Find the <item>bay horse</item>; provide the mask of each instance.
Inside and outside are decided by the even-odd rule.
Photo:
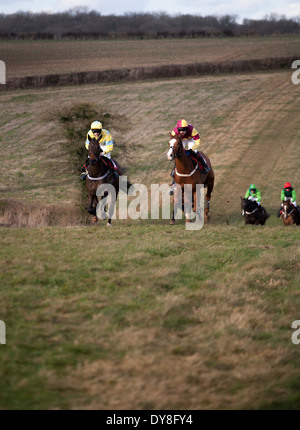
[[[298,207],[295,207],[292,203],[290,199],[287,200],[282,202],[281,217],[285,226],[291,225],[293,224],[300,225],[300,213]]]
[[[270,217],[270,216],[263,207],[258,205],[256,201],[241,197],[241,205],[242,215],[244,216],[245,220],[245,224],[260,225],[265,225],[266,220]]]
[[[197,208],[196,193],[196,184],[203,184],[206,189],[207,189],[205,199],[206,203],[204,213],[204,222],[206,223],[210,221],[209,208],[211,196],[214,186],[214,180],[215,178],[211,163],[207,155],[200,151],[200,153],[205,160],[210,170],[208,173],[203,173],[199,167],[184,148],[181,136],[176,135],[174,136],[170,133],[171,140],[169,142],[170,148],[166,157],[171,161],[175,160],[175,183],[176,185],[173,202],[173,214],[170,222],[171,226],[175,224],[175,206],[177,207],[179,197],[178,188],[180,188],[182,193],[182,208],[183,210],[184,194],[184,185],[191,184],[192,187],[193,211],[197,213],[200,208]],[[186,222],[190,222],[189,215],[185,213]],[[192,154],[193,150],[189,150]]]
[[[89,142],[88,156],[89,155],[90,162],[87,169],[88,170],[88,174],[86,178],[86,186],[88,193],[88,211],[92,216],[92,220],[95,224],[98,220],[96,209],[99,200],[102,200],[108,196],[108,192],[104,192],[102,196],[98,200],[97,191],[98,187],[103,184],[110,184],[109,177],[110,179],[110,170],[108,163],[102,155],[102,150],[99,144],[95,139]],[[111,220],[114,212],[115,204],[119,190],[119,177],[117,177],[111,185],[115,188],[115,200],[113,199],[107,206],[102,208],[108,215],[107,226],[111,226]],[[117,165],[120,173],[123,173],[119,169],[120,165]]]

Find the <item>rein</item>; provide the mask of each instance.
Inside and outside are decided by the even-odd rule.
[[[293,206],[293,207],[289,213],[288,214],[287,210],[284,210],[283,213],[285,217],[287,217],[291,215],[295,210],[295,206]]]
[[[90,163],[91,165],[95,165],[97,163],[102,161],[105,166],[107,167],[107,164],[105,160],[101,159],[101,155],[96,156],[95,152],[92,152],[92,154],[96,157],[92,159],[91,158]],[[89,173],[88,172],[87,178],[93,181],[99,181],[104,179],[108,176],[109,170],[107,170],[105,174],[99,177],[91,177]]]

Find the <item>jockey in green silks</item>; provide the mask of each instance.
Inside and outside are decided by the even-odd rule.
[[[297,205],[296,200],[296,193],[295,189],[291,186],[291,183],[287,182],[286,182],[281,192],[281,202],[282,200],[281,206],[277,213],[277,217],[279,218],[281,214],[282,210],[283,202],[288,200],[292,201],[291,202],[300,213],[300,210]]]
[[[245,195],[245,199],[251,200],[257,202],[258,208],[261,213],[263,213],[265,212],[261,205],[261,193],[259,189],[253,184],[251,184]],[[244,216],[244,211],[242,211],[242,215]]]
[[[245,195],[245,198],[251,200],[256,201],[259,206],[261,205],[261,193],[259,189],[253,184],[251,184]]]

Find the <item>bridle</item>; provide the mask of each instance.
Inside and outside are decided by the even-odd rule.
[[[97,144],[96,149],[92,146],[96,144],[91,142],[90,142],[89,146],[89,150],[90,164],[93,165],[100,161],[100,155],[102,151],[100,147],[98,141]]]
[[[254,210],[250,211],[252,212],[245,210],[245,214],[250,215],[254,214],[258,209],[259,206],[257,204],[257,206]],[[246,203],[245,207],[250,201],[248,200],[247,200]]]
[[[179,158],[185,156],[186,156],[184,148],[183,149],[182,139],[178,139],[175,137],[173,138],[177,141],[175,142],[172,148],[172,159]],[[176,168],[175,169],[177,176],[182,177],[189,177],[193,175],[198,169],[198,164],[196,164],[195,168],[188,174],[183,174],[178,172]],[[176,144],[176,148],[175,146]]]
[[[101,153],[103,152],[99,145],[98,141],[96,149],[93,147],[94,143],[90,142],[89,149],[90,165],[94,165],[97,163],[102,161],[104,165],[108,166],[107,165],[103,160],[103,158],[101,161]],[[101,180],[107,177],[108,175],[109,169],[107,169],[106,173],[103,175],[99,177],[91,177],[88,172],[87,178],[88,177],[91,180]]]
[[[285,219],[290,216],[292,215],[292,214],[295,210],[296,209],[294,205],[289,204],[289,207],[286,202],[285,204],[284,202],[283,206],[282,213],[283,214]],[[288,210],[290,206],[292,206],[291,210],[290,211],[289,213]]]

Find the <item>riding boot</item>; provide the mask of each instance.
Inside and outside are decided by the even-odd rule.
[[[170,174],[170,175],[174,180],[175,174],[175,166],[174,166]]]
[[[280,217],[282,212],[282,208],[280,207],[277,212],[277,218],[279,218]]]
[[[198,152],[197,155],[197,157],[201,164],[201,165],[200,169],[202,167],[201,171],[206,174],[209,173],[210,169],[207,164],[203,156]]]
[[[170,186],[169,194],[172,195],[174,194],[176,186],[175,181],[175,180],[174,178]]]
[[[115,170],[113,166],[112,168],[109,164],[109,166],[108,183],[113,184],[115,181],[119,176],[117,172]]]
[[[172,195],[174,194],[175,188],[175,165],[172,170],[170,175],[173,179],[172,178],[172,182],[170,186],[169,194]]]

